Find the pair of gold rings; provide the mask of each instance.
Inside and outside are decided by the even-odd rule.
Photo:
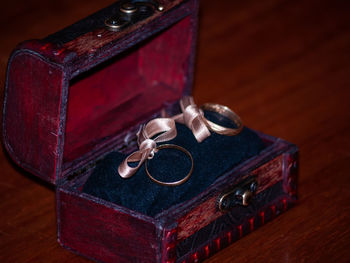
[[[208,111],[215,112],[233,121],[237,128],[230,128],[221,126],[215,123],[210,121],[203,117],[203,121],[210,131],[214,132],[218,134],[229,136],[233,136],[239,134],[243,127],[240,117],[229,108],[223,105],[211,103],[206,103],[201,106],[201,109]],[[193,158],[190,152],[184,148],[180,146],[172,144],[164,144],[159,146],[154,150],[158,151],[164,149],[169,149],[169,148],[181,151],[188,156],[191,162],[191,167],[187,175],[180,180],[171,182],[166,182],[158,180],[153,177],[149,171],[147,164],[148,160],[145,161],[145,167],[146,173],[151,180],[156,183],[163,186],[177,186],[182,184],[186,182],[190,177],[193,171],[194,165]]]

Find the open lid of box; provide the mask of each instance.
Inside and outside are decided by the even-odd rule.
[[[19,45],[11,55],[8,65],[3,113],[3,133],[4,145],[15,162],[35,175],[56,185],[74,171],[114,148],[132,127],[147,120],[166,106],[174,103],[185,94],[189,94],[192,86],[197,22],[198,0],[187,1],[181,0],[175,1],[165,0],[160,2],[165,9],[144,20],[118,32],[109,31],[103,25],[103,21],[119,8],[117,3],[98,12],[65,29],[42,40],[27,41]]]

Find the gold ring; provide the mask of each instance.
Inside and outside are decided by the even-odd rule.
[[[182,151],[183,152],[190,158],[191,162],[191,168],[189,172],[185,177],[180,180],[172,182],[166,182],[160,181],[151,176],[150,172],[149,172],[147,164],[148,160],[146,158],[145,165],[145,169],[148,176],[152,181],[163,186],[177,186],[182,184],[186,182],[190,177],[193,171],[193,168],[194,164],[192,156],[190,152],[189,152],[184,148],[177,145],[171,144],[164,144],[156,147],[156,151],[163,150],[161,149],[171,148]]]
[[[207,126],[210,131],[223,135],[229,136],[233,136],[239,134],[243,128],[242,122],[239,116],[235,113],[229,108],[223,105],[211,103],[204,103],[206,104],[201,105],[201,109],[209,111],[216,112],[223,116],[228,118],[234,122],[237,126],[237,128],[229,128],[221,126],[215,123],[208,120],[204,117],[203,118],[204,121],[206,126]]]

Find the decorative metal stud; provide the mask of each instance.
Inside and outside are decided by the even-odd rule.
[[[132,14],[136,12],[137,10],[137,6],[135,4],[129,2],[122,4],[122,6],[120,7],[120,11],[126,14]]]

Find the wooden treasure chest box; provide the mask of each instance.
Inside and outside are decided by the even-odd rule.
[[[132,178],[124,179],[119,177],[117,170],[119,163],[128,155],[137,149],[137,132],[140,126],[159,116],[172,116],[180,112],[179,100],[191,94],[195,56],[198,13],[198,0],[129,0],[118,2],[44,39],[27,41],[18,45],[11,55],[8,65],[3,113],[3,140],[8,153],[19,166],[46,181],[56,185],[58,241],[63,247],[91,259],[101,262],[199,262],[211,256],[238,239],[260,227],[291,207],[296,201],[297,160],[298,150],[296,146],[285,141],[245,128],[237,136],[226,136],[213,133],[200,144],[196,141],[190,129],[182,124],[177,124],[177,137],[171,141],[185,148],[193,155],[193,173],[188,181],[178,187],[157,185],[145,175],[144,169],[140,169]],[[171,180],[177,176],[175,172],[188,165],[182,159],[176,160],[176,153],[168,154],[164,151],[165,162],[152,160],[152,174],[159,172]],[[211,120],[224,123],[228,120],[212,112],[204,112]]]

